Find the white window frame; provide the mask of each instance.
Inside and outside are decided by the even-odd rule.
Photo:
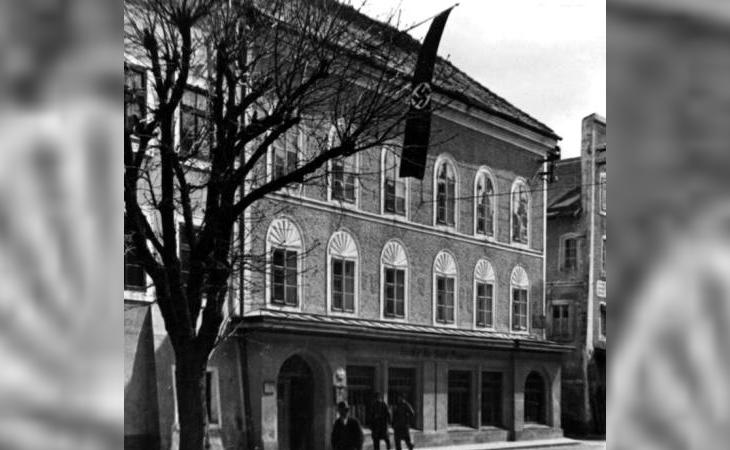
[[[407,322],[409,315],[409,261],[407,252],[403,243],[396,239],[390,239],[384,246],[381,252],[380,265],[380,289],[379,293],[380,301],[380,316],[382,320],[401,322]],[[404,283],[404,317],[393,317],[385,315],[386,303],[384,292],[385,288],[385,272],[386,268],[401,270],[405,270]]]
[[[603,234],[601,241],[601,251],[600,270],[601,276],[605,278],[607,274],[607,241],[606,234]]]
[[[529,275],[525,269],[522,266],[518,265],[513,268],[510,277],[510,292],[509,325],[509,332],[515,334],[529,334],[530,330],[530,287]],[[527,302],[526,315],[526,330],[513,330],[514,300],[514,293],[515,289],[523,289],[527,291],[526,302]],[[519,270],[525,273],[526,284],[518,284],[519,280],[515,282],[519,274]]]
[[[222,428],[222,423],[220,387],[219,368],[214,366],[212,367],[207,367],[205,377],[209,371],[211,373],[212,387],[211,398],[215,398],[215,408],[219,422],[208,422],[208,428],[217,430]],[[176,389],[176,366],[174,363],[171,367],[174,413],[174,426],[179,429],[178,398]]]
[[[495,323],[496,321],[495,313],[496,309],[495,305],[497,296],[497,287],[496,276],[492,265],[489,260],[482,258],[477,263],[474,270],[473,293],[473,308],[474,316],[473,325],[474,329],[483,330],[494,330],[496,327]],[[478,326],[478,306],[477,285],[478,283],[492,285],[492,292],[491,311],[492,321],[490,326]]]
[[[360,265],[360,254],[359,247],[352,233],[346,230],[342,229],[332,234],[327,245],[326,277],[327,307],[327,315],[333,315],[352,316],[358,314],[359,310]],[[332,293],[333,268],[332,259],[334,258],[354,262],[354,288],[353,311],[336,311],[332,309],[333,304]],[[344,247],[344,250],[334,250],[338,253],[333,252],[333,247]]]
[[[532,225],[532,214],[531,214],[533,206],[532,201],[532,197],[529,191],[529,186],[524,178],[518,177],[513,183],[511,188],[509,202],[510,227],[509,230],[509,243],[514,246],[526,248],[530,248],[532,241],[531,237]],[[526,192],[528,201],[527,202],[527,241],[526,243],[515,241],[513,233],[514,227],[514,194],[518,186],[524,185]]]
[[[458,267],[454,256],[449,250],[441,250],[437,255],[434,260],[432,272],[432,322],[435,326],[455,328],[458,327],[459,297],[459,284]],[[438,295],[437,288],[437,276],[454,278],[454,319],[453,323],[443,323],[437,321],[437,299]]]
[[[182,142],[182,110],[183,108],[182,97],[174,115],[176,123],[174,125],[174,132],[175,152],[180,153]],[[208,158],[191,157],[187,158],[184,164],[189,167],[198,170],[208,170],[212,162],[212,156],[210,152],[212,151],[212,142],[215,136],[211,135],[210,138],[210,142],[211,148],[208,149],[209,154]],[[206,84],[204,80],[191,76],[183,90],[189,90],[207,92]]]
[[[497,194],[495,195],[497,191],[496,186],[495,179],[492,173],[488,167],[482,165],[477,172],[474,180],[473,193],[474,197],[473,206],[473,235],[488,240],[495,241],[498,234]],[[478,233],[477,228],[479,201],[477,190],[479,182],[482,177],[491,182],[493,190],[493,193],[491,197],[492,205],[492,235]]]
[[[303,289],[302,276],[304,244],[302,232],[298,225],[293,220],[284,216],[275,218],[269,225],[266,236],[266,249],[265,292],[266,306],[269,308],[283,310],[300,312],[302,310],[303,298]],[[298,252],[297,261],[297,307],[272,303],[272,281],[273,273],[272,266],[273,262],[272,257],[274,247],[286,250],[295,250]],[[276,243],[272,242],[275,238],[278,242]],[[287,228],[286,222],[290,228]],[[273,233],[277,233],[276,237]]]
[[[432,193],[433,199],[433,206],[432,223],[433,227],[441,230],[454,232],[459,230],[459,201],[458,201],[460,189],[460,175],[457,164],[453,157],[447,154],[439,155],[434,164]],[[454,194],[455,196],[453,200],[454,204],[454,225],[440,224],[437,222],[438,204],[438,176],[439,170],[443,164],[447,164],[451,165],[454,172],[455,183]]]
[[[360,164],[360,152],[357,152],[349,156],[334,158],[346,160],[352,157],[354,166],[355,180],[354,193],[355,197],[354,202],[344,201],[333,197],[333,191],[334,183],[332,169],[333,159],[328,160],[327,165],[327,198],[328,202],[332,202],[337,204],[342,207],[352,209],[360,209],[360,182],[359,178]],[[333,125],[330,130],[328,138],[328,148],[332,148],[337,130],[337,128]]]
[[[396,172],[398,172],[400,165],[400,155],[397,154],[394,147],[390,146],[384,146],[381,152],[381,159],[380,157],[381,166],[380,175],[381,173],[380,187],[380,207],[381,215],[394,219],[404,221],[408,221],[410,216],[410,178],[402,179],[405,184],[405,207],[404,214],[398,214],[394,212],[389,212],[385,210],[385,201],[386,169],[386,155],[390,152],[395,156],[397,161]]]

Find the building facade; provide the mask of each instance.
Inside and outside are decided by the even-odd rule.
[[[337,401],[348,400],[353,415],[367,426],[368,411],[376,391],[392,404],[397,394],[404,396],[416,411],[411,433],[417,447],[561,437],[561,364],[568,347],[546,338],[546,159],[555,152],[558,136],[549,128],[452,67],[466,88],[458,94],[444,92],[433,118],[431,144],[424,180],[398,178],[399,146],[372,149],[328,164],[324,183],[300,184],[264,198],[256,206],[263,214],[246,217],[245,252],[262,256],[262,270],[243,269],[239,280],[232,280],[231,296],[226,305],[226,337],[210,357],[205,385],[211,448],[327,449]],[[173,359],[163,322],[145,276],[132,256],[125,255],[125,447],[130,448],[170,448],[178,439]],[[262,169],[271,178],[297,161],[297,146],[289,147],[286,139],[307,142],[296,133],[275,145]],[[129,68],[126,83],[139,93],[130,107],[144,108],[146,70]],[[179,241],[183,265],[186,243]]]
[[[547,228],[547,258],[548,336],[551,340],[574,346],[563,370],[562,402],[563,426],[569,431],[581,433],[605,433],[606,353],[606,213],[607,188],[606,179],[606,120],[593,113],[582,120],[581,156],[556,162],[555,172],[556,180],[551,186],[548,197]]]

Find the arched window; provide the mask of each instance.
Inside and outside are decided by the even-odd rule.
[[[518,266],[513,269],[511,277],[511,288],[512,310],[511,319],[513,331],[528,331],[528,304],[529,280],[526,272],[522,267]]]
[[[358,251],[356,243],[350,234],[344,231],[337,231],[332,236],[328,245],[329,285],[329,302],[331,311],[353,313],[356,309],[358,289]]]
[[[455,261],[451,254],[445,251],[441,251],[437,256],[434,262],[434,296],[435,322],[443,324],[454,324],[456,320],[457,288],[457,269]]]
[[[474,308],[475,314],[475,323],[476,327],[485,328],[490,328],[494,326],[493,320],[493,316],[495,276],[492,266],[487,260],[481,258],[476,265],[474,273],[474,288],[475,304]]]
[[[397,318],[402,319],[406,317],[407,311],[407,287],[408,263],[407,256],[403,247],[398,241],[390,240],[384,247],[381,256],[381,275],[383,282],[382,288],[383,316],[387,318]]]
[[[496,208],[494,192],[495,192],[494,183],[492,178],[486,169],[480,169],[475,180],[475,191],[474,195],[475,201],[475,234],[493,237],[495,233],[495,218]]]
[[[407,212],[407,179],[401,178],[399,176],[400,158],[391,147],[383,150],[382,164],[383,176],[383,213],[395,214],[405,216]]]
[[[457,183],[456,172],[453,164],[445,158],[436,163],[436,224],[450,226],[455,226],[456,222],[456,201]]]
[[[525,383],[524,402],[524,421],[527,423],[546,423],[546,393],[544,379],[536,372],[531,372],[528,376]]]
[[[527,186],[523,180],[519,179],[512,185],[511,198],[511,239],[513,243],[529,244],[529,225],[530,197],[528,191]]]
[[[286,218],[280,218],[272,221],[267,233],[267,252],[269,256],[268,283],[269,302],[274,305],[294,307],[299,306],[299,285],[300,263],[303,245],[300,232],[296,225]]]

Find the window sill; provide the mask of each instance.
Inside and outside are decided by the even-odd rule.
[[[532,422],[525,422],[523,428],[528,429],[551,429],[552,427],[548,425],[540,423]]]
[[[479,428],[480,431],[508,431],[507,429],[500,426],[494,425],[481,425]]]
[[[278,310],[285,311],[297,312],[301,312],[301,307],[300,305],[296,306],[292,306],[279,304],[269,301],[267,304],[267,307]]]
[[[434,223],[433,228],[437,229],[438,230],[446,232],[457,233],[457,226],[455,225],[450,225],[438,223]]]
[[[392,220],[400,222],[409,222],[408,218],[406,213],[402,214],[395,213],[393,212],[381,211],[381,217],[391,220]]]

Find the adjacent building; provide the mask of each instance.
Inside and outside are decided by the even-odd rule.
[[[443,105],[434,115],[427,169],[423,180],[398,178],[399,143],[330,162],[325,186],[301,184],[261,200],[259,210],[272,212],[254,223],[245,243],[247,252],[264,255],[264,271],[243,270],[227,306],[227,337],[211,356],[206,383],[210,444],[215,448],[244,448],[250,444],[263,449],[327,449],[337,401],[348,400],[354,416],[365,422],[375,392],[381,392],[391,404],[400,393],[417,411],[412,434],[417,447],[468,443],[561,437],[562,358],[571,348],[546,337],[546,271],[549,267],[546,213],[547,203],[546,159],[555,153],[559,138],[552,130],[453,67],[450,73],[464,88],[461,92],[439,91]],[[125,260],[125,440],[127,448],[169,448],[176,438],[174,363],[162,320],[143,276],[131,257]],[[274,147],[263,169],[272,177],[297,161],[298,146],[288,146],[285,139]],[[127,72],[128,83],[145,99],[145,69]],[[301,135],[293,135],[295,142],[307,142]]]
[[[606,353],[606,311],[607,305],[606,282],[606,202],[607,198],[606,169],[606,119],[593,113],[582,120],[581,156],[557,161],[555,168],[555,181],[549,188],[547,215],[547,263],[548,337],[552,340],[573,346],[574,350],[569,356],[563,369],[562,404],[563,425],[567,430],[582,433],[605,433]]]

